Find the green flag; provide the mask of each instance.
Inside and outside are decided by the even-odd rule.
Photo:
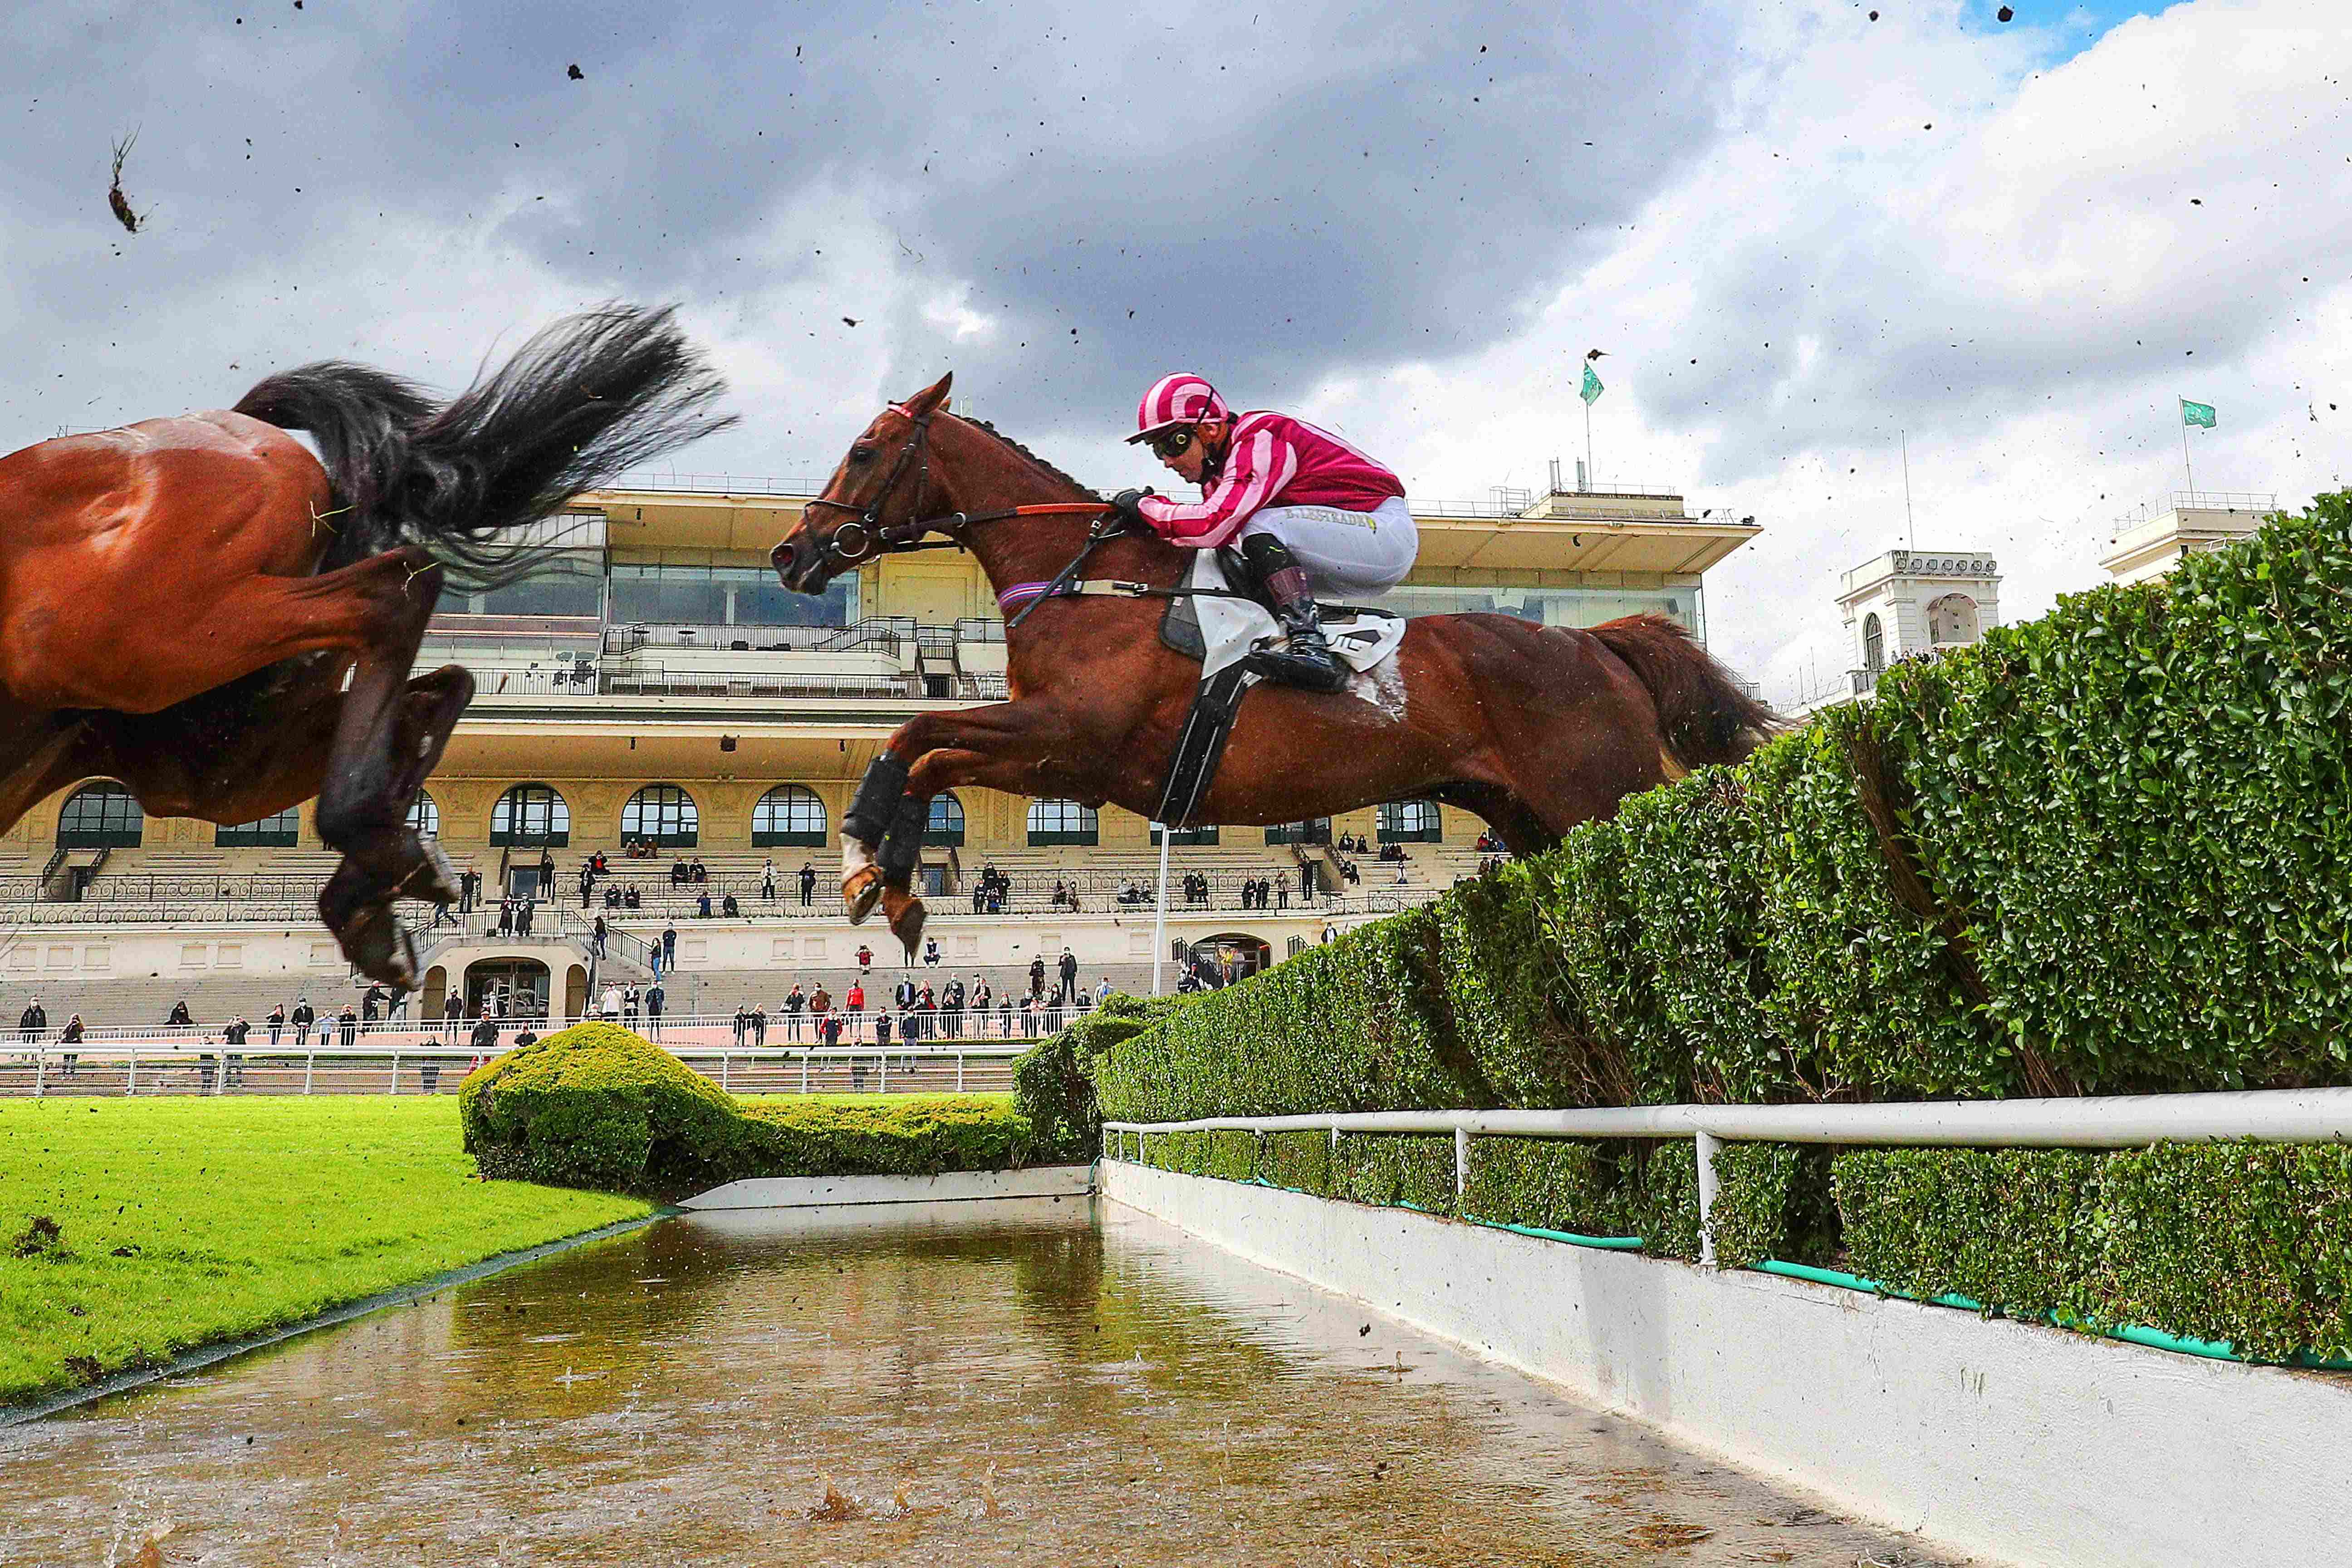
[[[2184,426],[2210,428],[2216,427],[2216,411],[2212,405],[2193,402],[2183,398],[2179,400]]]
[[[1604,388],[1592,365],[1589,362],[1584,365],[1582,382],[1580,392],[1580,398],[1588,406],[1594,403],[1602,395]]]

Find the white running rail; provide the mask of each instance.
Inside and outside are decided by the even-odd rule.
[[[1467,1184],[1469,1141],[1476,1136],[1572,1139],[1696,1139],[1703,1262],[1715,1262],[1710,1220],[1717,1187],[1712,1158],[1726,1142],[1806,1142],[1882,1146],[2128,1148],[2161,1142],[2251,1141],[2305,1143],[2352,1141],[2352,1087],[2088,1098],[1858,1104],[1747,1105],[1704,1104],[1539,1110],[1398,1111],[1216,1118],[1155,1123],[1105,1121],[1105,1133],[1328,1131],[1335,1143],[1340,1133],[1450,1134],[1454,1137],[1457,1197]]]

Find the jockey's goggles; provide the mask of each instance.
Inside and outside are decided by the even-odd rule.
[[[1180,425],[1152,433],[1145,437],[1145,444],[1154,456],[1163,459],[1175,458],[1191,449],[1197,438],[1194,426]]]

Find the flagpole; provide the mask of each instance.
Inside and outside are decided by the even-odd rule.
[[[1593,459],[1591,427],[1591,400],[1586,400],[1584,405],[1588,453],[1587,474],[1588,489],[1597,484],[1597,473]]]
[[[2189,440],[2188,435],[2189,424],[2185,410],[2185,400],[2181,400],[2184,405],[2179,410],[2180,415],[2184,452],[2184,467],[2188,480],[2188,491],[2193,508],[2194,501],[2193,466],[2190,459]]]

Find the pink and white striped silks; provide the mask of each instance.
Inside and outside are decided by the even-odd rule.
[[[1368,513],[1405,492],[1397,476],[1339,437],[1296,418],[1265,410],[1242,414],[1234,426],[1223,474],[1199,503],[1184,504],[1164,497],[1145,497],[1139,504],[1144,518],[1172,544],[1190,549],[1219,547],[1243,531],[1251,515],[1269,506],[1317,506]]]

